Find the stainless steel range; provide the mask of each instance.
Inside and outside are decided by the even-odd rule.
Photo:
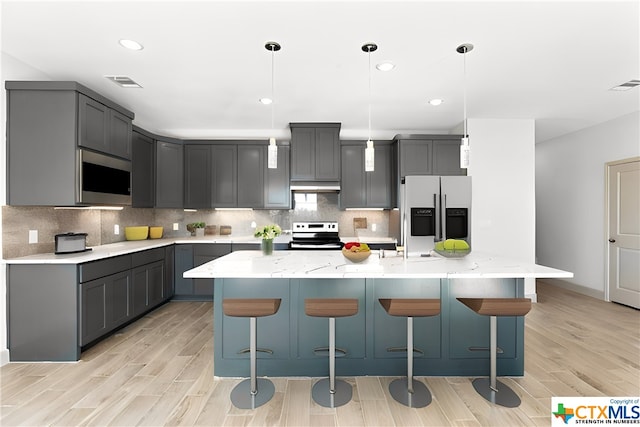
[[[341,249],[343,245],[338,235],[338,222],[329,222],[319,221],[317,222],[294,222],[292,228],[292,239],[289,245],[290,249],[307,249],[320,250],[324,249],[333,250],[337,250]]]

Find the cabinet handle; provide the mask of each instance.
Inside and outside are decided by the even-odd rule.
[[[611,243],[615,243],[616,241],[615,239],[611,238],[610,238],[607,240]]]

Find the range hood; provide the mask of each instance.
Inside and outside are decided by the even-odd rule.
[[[328,181],[293,181],[290,186],[291,191],[300,192],[307,192],[311,193],[316,192],[340,192],[340,182]]]

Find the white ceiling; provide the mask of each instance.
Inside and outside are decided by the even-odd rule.
[[[288,122],[342,122],[342,139],[366,139],[368,130],[368,56],[360,48],[366,42],[376,42],[380,48],[371,55],[372,65],[387,59],[397,64],[393,72],[372,71],[372,137],[390,139],[397,133],[447,133],[460,126],[463,116],[463,57],[454,50],[465,41],[476,46],[467,56],[468,118],[535,119],[538,142],[640,110],[640,87],[622,93],[607,90],[630,79],[640,79],[640,9],[638,1],[501,2],[415,1],[232,1],[77,1],[2,1],[2,51],[56,80],[76,80],[136,113],[135,124],[155,133],[184,138],[265,138],[273,134],[288,139]],[[271,55],[263,45],[272,40],[279,42],[283,49],[275,54],[275,132],[271,131],[271,107],[258,104],[258,99],[271,94]],[[105,75],[127,75],[142,85],[143,89],[124,89],[105,79]],[[144,45],[143,51],[129,51],[117,44],[120,38],[135,39]],[[442,98],[445,102],[437,108],[426,103],[430,98]]]

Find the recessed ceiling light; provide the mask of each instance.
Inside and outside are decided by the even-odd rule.
[[[381,71],[389,71],[396,67],[395,66],[393,63],[389,62],[383,62],[376,65],[376,68]]]
[[[119,44],[124,47],[131,50],[142,50],[143,46],[139,43],[133,40],[125,39],[121,39],[120,41],[119,39]]]
[[[273,100],[270,98],[261,98],[260,97],[259,102],[264,105],[268,105],[272,104]]]
[[[435,98],[437,99],[432,99],[428,101],[430,105],[434,106],[438,106],[442,104],[444,101],[441,99],[439,99]]]

